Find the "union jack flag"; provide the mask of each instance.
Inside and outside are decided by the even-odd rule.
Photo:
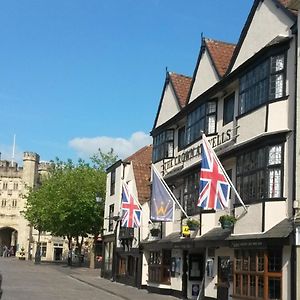
[[[128,187],[125,183],[123,183],[122,188],[122,206],[121,204],[122,212],[122,217],[121,226],[124,227],[134,228],[142,226],[141,225],[141,210],[140,208],[135,202],[133,195],[129,192]]]
[[[202,145],[201,150],[202,158],[200,174],[200,188],[199,193],[198,206],[204,209],[224,209],[228,207],[230,187],[230,185],[224,173],[220,163],[213,151],[209,143],[204,134],[203,133],[202,140]]]

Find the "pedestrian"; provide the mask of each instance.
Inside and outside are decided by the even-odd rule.
[[[8,249],[6,245],[4,245],[3,250],[3,257],[7,257],[8,253],[7,254],[8,250]]]

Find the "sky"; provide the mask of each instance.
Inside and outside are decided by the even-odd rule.
[[[62,160],[82,158],[86,160],[99,148],[106,153],[112,147],[120,158],[125,158],[152,141],[150,134],[158,108],[166,73],[166,67],[169,71],[192,76],[199,53],[201,42],[201,33],[205,37],[228,42],[236,43],[249,13],[253,0],[119,0],[3,0],[0,4],[0,102],[1,106],[0,129],[0,145],[1,159],[12,159],[14,134],[16,138],[15,160],[22,164],[22,157],[24,150],[38,153],[43,161],[54,160],[57,156]]]

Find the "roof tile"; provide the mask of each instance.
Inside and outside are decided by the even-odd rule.
[[[190,90],[192,79],[193,78],[184,75],[178,74],[171,72],[169,72],[170,79],[174,88],[176,94],[178,98],[179,103],[182,109],[186,104],[188,100],[188,95]]]
[[[233,54],[236,45],[234,44],[227,43],[210,39],[205,39],[205,43],[218,73],[222,78],[226,72]]]
[[[150,145],[142,148],[124,160],[126,162],[132,162],[135,179],[138,197],[140,204],[147,202],[150,198],[150,181],[151,171],[152,149],[152,145]]]

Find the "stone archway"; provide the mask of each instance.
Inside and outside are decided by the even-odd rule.
[[[2,227],[4,228],[0,228],[0,255],[2,256],[5,248],[9,249],[11,251],[7,251],[5,254],[14,256],[15,255],[18,241],[18,234],[17,230],[11,227]]]

